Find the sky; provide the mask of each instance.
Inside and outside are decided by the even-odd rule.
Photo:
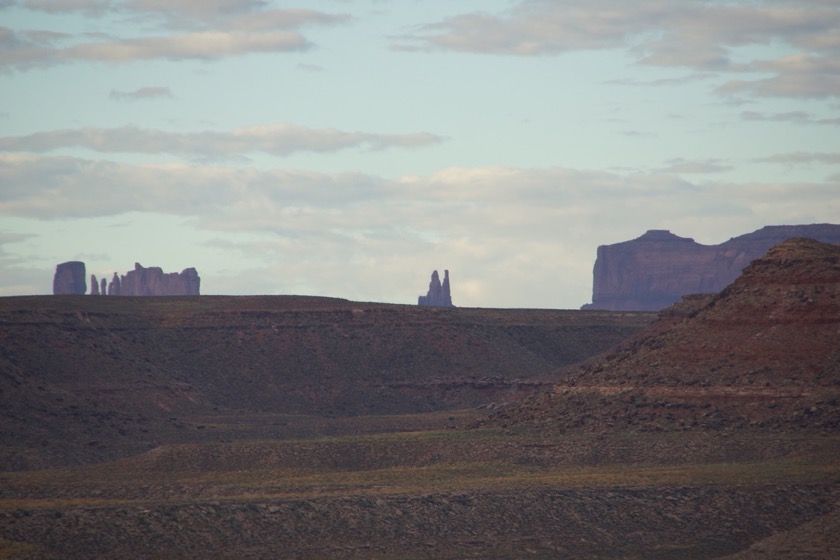
[[[201,277],[201,294],[298,294],[409,304],[427,291],[432,270],[450,270],[453,304],[466,307],[575,309],[590,301],[596,247],[636,238],[649,229],[666,229],[704,244],[716,244],[768,225],[840,222],[840,0],[517,0],[0,0],[0,296],[50,294],[56,264],[79,259],[99,278],[132,270],[135,262],[173,272],[194,266]]]

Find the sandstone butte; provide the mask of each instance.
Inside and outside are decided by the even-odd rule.
[[[55,295],[78,294],[84,294],[86,291],[86,274],[85,263],[80,261],[69,261],[57,265],[53,281],[53,292]]]
[[[584,305],[583,309],[651,311],[658,311],[678,301],[683,295],[699,293],[716,293],[734,281],[751,261],[764,255],[770,247],[787,239],[798,237],[806,237],[829,243],[840,243],[840,225],[828,224],[768,226],[717,245],[702,245],[689,238],[680,237],[666,230],[650,230],[637,239],[598,247],[593,274],[593,288],[592,303]]]

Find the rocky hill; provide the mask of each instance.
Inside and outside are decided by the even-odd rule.
[[[593,274],[593,303],[585,305],[584,309],[627,310],[643,310],[658,311],[678,301],[685,295],[699,293],[716,293],[734,281],[751,261],[764,255],[769,248],[789,238],[806,237],[829,243],[840,243],[840,225],[826,224],[768,226],[754,232],[733,238],[718,245],[702,245],[689,238],[679,237],[666,230],[651,230],[635,240],[599,247]]]
[[[649,314],[462,309],[375,305],[314,298],[19,298],[3,303],[0,345],[6,472],[0,471],[0,557],[22,559],[283,558],[298,559],[558,559],[749,560],[769,558],[831,560],[840,557],[840,247],[796,238],[776,246],[718,295],[689,297],[652,318]],[[592,346],[628,320],[646,323],[618,345],[599,353]],[[589,348],[589,360],[540,375],[535,373],[576,347]],[[469,401],[525,399],[479,410],[455,410]],[[62,468],[21,470],[40,461],[66,465]],[[511,372],[535,372],[534,376],[511,381]],[[543,391],[526,398],[525,386]]]
[[[660,313],[660,320],[633,337],[620,348],[572,373],[548,395],[510,413],[505,422],[547,422],[567,428],[612,429],[621,426],[644,430],[687,430],[711,428],[718,430],[757,427],[768,429],[840,430],[840,246],[797,237],[777,245],[747,267],[741,277],[717,295],[690,297]]]

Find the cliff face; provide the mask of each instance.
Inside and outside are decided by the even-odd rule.
[[[146,268],[135,262],[135,269],[123,275],[115,285],[116,286],[114,295],[135,296],[166,296],[189,295],[199,295],[200,279],[195,268],[188,268],[179,273],[164,273],[160,267],[152,267]]]
[[[734,238],[718,245],[702,245],[689,238],[683,238],[664,230],[650,230],[635,240],[598,247],[593,276],[593,303],[582,306],[585,309],[657,311],[675,303],[684,295],[696,293],[717,293],[732,282],[751,261],[764,255],[770,247],[787,239],[798,237],[806,237],[829,243],[840,243],[840,225],[826,224],[787,226],[767,226],[755,232]]]
[[[70,294],[84,294],[86,291],[86,270],[84,262],[76,261],[70,261],[57,265],[53,283],[53,294],[57,295]]]
[[[115,273],[110,283],[103,278],[100,285],[95,275],[91,275],[91,295],[157,296],[200,295],[200,279],[195,268],[188,268],[179,273],[164,273],[160,267],[152,267],[146,268],[135,262],[135,269],[121,276]],[[82,275],[84,275],[84,263],[82,263]]]
[[[440,280],[438,272],[436,269],[432,274],[429,289],[426,296],[418,296],[418,305],[423,306],[446,307],[453,307],[450,290],[449,273],[448,269],[444,271],[444,280],[442,284]]]

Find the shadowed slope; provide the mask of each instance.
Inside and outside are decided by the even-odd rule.
[[[315,421],[301,421],[301,416],[332,418],[365,415],[404,415],[450,411],[518,398],[548,384],[531,378],[592,355],[627,337],[653,318],[650,314],[540,310],[447,309],[354,302],[339,299],[286,296],[262,297],[52,297],[0,298],[0,420],[4,424],[0,464],[26,466],[84,462],[139,452],[162,442],[223,441],[230,438],[311,435],[319,429],[353,430],[332,420],[329,427],[314,428]]]

